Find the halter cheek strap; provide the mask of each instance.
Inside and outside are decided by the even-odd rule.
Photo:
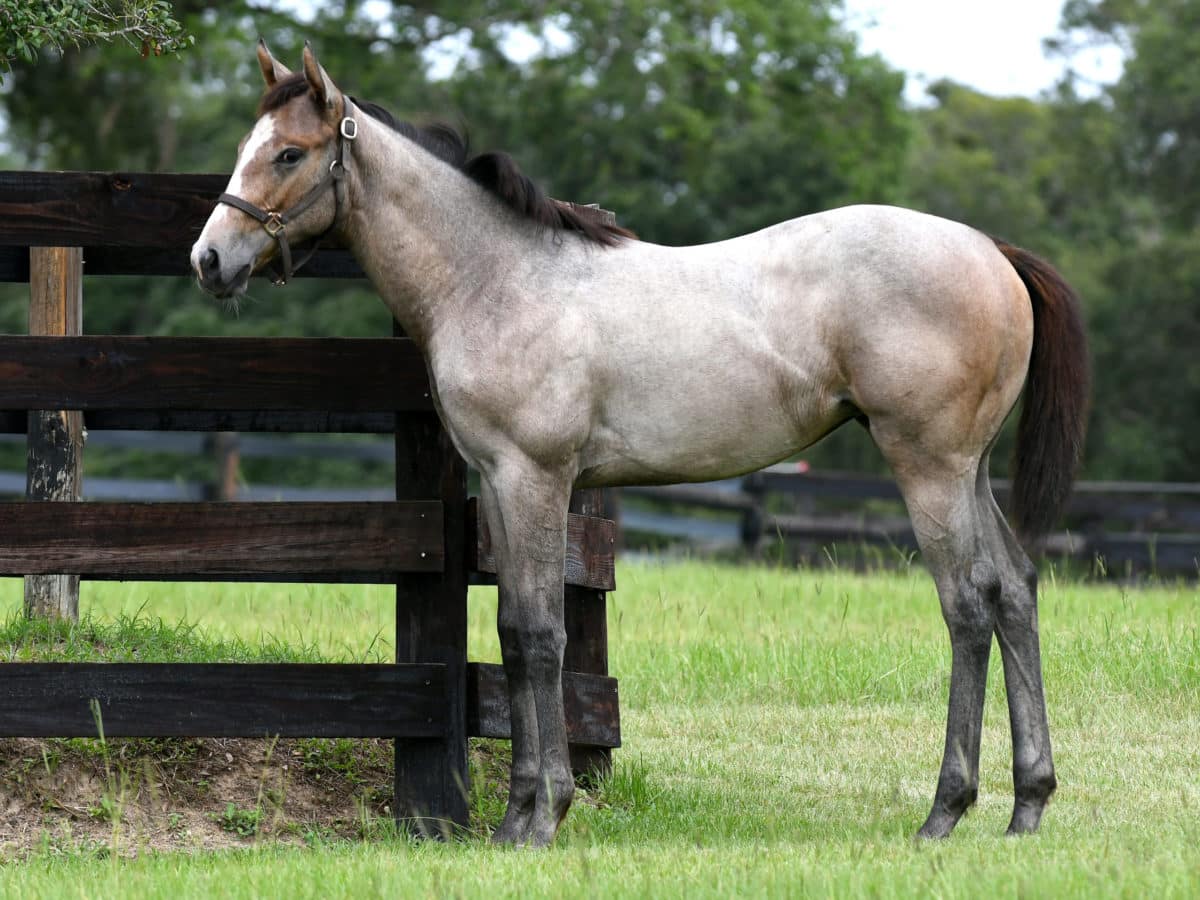
[[[232,194],[222,192],[217,201],[240,210],[260,222],[264,230],[277,242],[283,271],[275,274],[274,285],[284,285],[291,279],[295,271],[308,262],[315,253],[322,239],[339,223],[345,203],[345,186],[343,182],[350,153],[350,146],[358,134],[357,121],[348,114],[340,121],[336,154],[324,176],[291,208],[282,212],[264,209]],[[335,213],[330,225],[312,241],[311,246],[298,263],[293,264],[291,248],[286,233],[287,225],[301,215],[317,202],[330,184],[334,188]],[[344,108],[349,109],[349,101],[344,99]]]

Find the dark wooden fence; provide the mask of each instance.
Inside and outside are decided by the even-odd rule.
[[[467,473],[432,408],[423,362],[410,340],[393,336],[368,339],[160,338],[80,335],[79,317],[60,314],[80,301],[82,274],[187,275],[187,252],[225,182],[225,176],[73,173],[0,173],[0,280],[32,282],[32,324],[54,336],[0,336],[0,431],[28,434],[31,497],[55,502],[0,503],[0,574],[160,580],[372,582],[396,585],[396,663],[384,665],[4,664],[0,677],[0,736],[96,736],[98,713],[106,736],[368,736],[396,738],[396,816],[432,829],[467,821],[467,736],[509,737],[507,694],[501,667],[467,661],[467,584],[494,574],[489,538],[476,502],[467,496]],[[79,503],[80,429],[94,432],[123,429],[205,432],[355,432],[393,435],[395,450],[395,497],[379,502]],[[579,770],[603,766],[620,739],[617,683],[607,675],[605,592],[613,589],[613,524],[603,518],[598,494],[584,492],[573,499],[566,573],[567,659],[564,688],[573,758]],[[320,252],[304,274],[349,277],[361,275],[343,250]],[[206,302],[181,282],[182,302]]]
[[[741,478],[713,484],[637,488],[622,490],[621,529],[631,535],[630,546],[636,547],[639,539],[677,540],[707,550],[735,549],[751,556],[774,544],[794,559],[852,565],[893,563],[911,558],[918,549],[896,484],[887,477],[835,472],[813,472],[789,462]],[[1051,559],[1066,560],[1097,575],[1123,577],[1154,575],[1196,577],[1200,572],[1200,484],[1084,481],[1077,485],[1058,529],[1046,539],[1042,552]],[[999,478],[992,483],[1002,507],[1007,501],[1008,482]]]

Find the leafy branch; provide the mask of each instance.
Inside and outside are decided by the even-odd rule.
[[[19,58],[32,63],[40,50],[48,47],[60,53],[68,46],[79,47],[100,42],[122,40],[138,50],[143,57],[175,52],[192,44],[194,40],[174,17],[171,5],[163,0],[63,0],[32,4],[26,0],[0,0],[0,71],[8,71]]]

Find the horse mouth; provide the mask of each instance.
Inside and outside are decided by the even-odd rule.
[[[227,282],[222,281],[218,282],[211,279],[199,278],[200,286],[207,292],[218,299],[225,300],[236,298],[245,293],[251,273],[251,264],[246,264]]]

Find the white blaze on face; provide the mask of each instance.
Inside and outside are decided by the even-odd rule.
[[[240,197],[243,186],[243,178],[246,165],[255,158],[261,148],[273,138],[275,133],[275,113],[268,113],[259,119],[249,136],[240,154],[226,192]]]
[[[212,246],[223,256],[231,243],[231,236],[226,229],[235,228],[234,234],[239,234],[246,224],[238,219],[248,219],[246,214],[226,204],[218,204],[210,216],[192,249],[191,261],[194,268],[198,268],[198,261],[202,253]],[[260,206],[259,198],[245,198],[244,172],[246,167],[275,136],[275,113],[268,113],[258,120],[240,152],[234,171],[225,192],[245,199]]]

